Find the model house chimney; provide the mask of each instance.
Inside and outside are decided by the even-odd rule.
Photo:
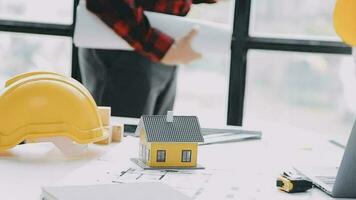
[[[166,121],[172,123],[173,121],[173,111],[169,111],[167,112]]]

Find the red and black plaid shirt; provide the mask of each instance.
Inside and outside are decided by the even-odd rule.
[[[165,54],[173,43],[174,42],[173,38],[158,30],[150,26],[150,24],[143,12],[145,10],[175,15],[185,16],[188,12],[192,3],[215,3],[216,0],[87,0],[87,6],[88,10],[94,13],[99,17],[119,35],[125,40],[139,53],[154,61],[160,60]]]

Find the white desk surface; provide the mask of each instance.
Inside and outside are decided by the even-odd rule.
[[[285,200],[292,199],[333,199],[317,189],[313,189],[307,193],[293,194],[287,194],[276,189],[275,184],[277,175],[284,170],[296,165],[310,165],[315,166],[327,164],[334,166],[339,164],[343,151],[342,149],[328,142],[326,137],[299,130],[287,126],[269,125],[263,128],[263,139],[259,140],[215,145],[201,146],[199,150],[199,162],[208,169],[233,170],[236,174],[236,182],[241,186],[240,190],[246,194],[244,199],[281,199]],[[5,153],[0,153],[0,200],[17,200],[21,199],[32,200],[38,200],[41,192],[41,186],[54,184],[60,180],[70,181],[71,175],[81,167],[86,167],[88,163],[106,164],[110,162],[112,167],[117,166],[124,167],[130,165],[129,157],[136,157],[138,149],[138,138],[125,137],[121,143],[115,143],[108,146],[90,145],[87,153],[81,158],[65,158],[52,144],[42,143],[21,145]],[[106,173],[98,170],[92,176]],[[76,182],[86,182],[85,179]],[[88,180],[93,178],[87,176]]]

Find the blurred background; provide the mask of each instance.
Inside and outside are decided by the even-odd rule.
[[[243,124],[248,126],[261,127],[266,123],[282,123],[318,132],[339,134],[348,133],[355,116],[356,108],[356,75],[354,58],[348,53],[342,54],[318,53],[250,49],[247,54],[245,97],[243,111]],[[335,0],[252,0],[249,16],[249,35],[255,37],[340,42],[333,29],[332,17]],[[221,55],[207,56],[200,60],[185,66],[181,66],[179,70],[178,89],[175,107],[175,114],[198,115],[203,126],[219,126],[227,123],[228,97],[229,90],[237,85],[229,85],[231,55]],[[0,32],[0,84],[3,85],[7,78],[19,73],[36,70],[47,70],[59,72],[70,76],[72,72],[72,55],[73,48],[71,36],[61,36],[8,32]],[[73,22],[73,0],[0,0],[0,18],[2,22],[10,21],[32,23],[71,26]],[[194,5],[188,17],[219,23],[233,30],[235,1],[231,0],[223,0],[217,5]]]

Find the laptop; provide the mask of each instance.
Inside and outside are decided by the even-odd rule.
[[[356,121],[355,121],[352,128],[350,136],[347,143],[343,157],[341,163],[339,167],[323,167],[311,169],[312,168],[295,168],[299,173],[305,176],[311,180],[315,185],[333,197],[340,198],[356,198],[356,191],[355,187],[356,181]]]

